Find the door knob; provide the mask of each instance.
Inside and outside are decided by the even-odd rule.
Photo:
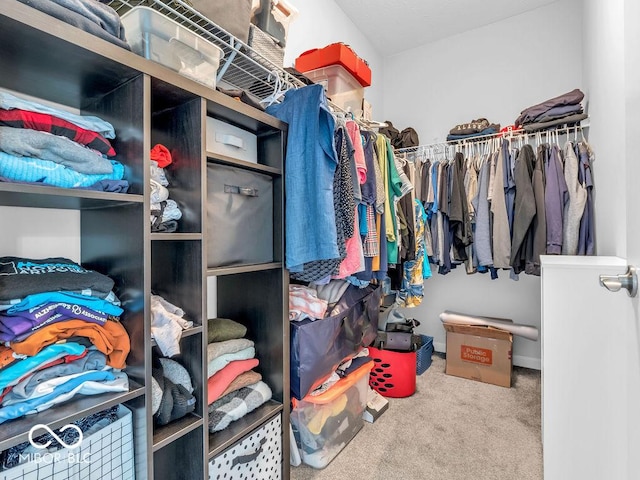
[[[638,290],[637,268],[633,266],[628,266],[627,272],[625,274],[617,275],[599,275],[599,283],[610,291],[616,292],[623,288],[627,290],[628,295],[631,297],[635,297]]]

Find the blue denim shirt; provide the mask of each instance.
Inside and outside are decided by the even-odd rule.
[[[324,88],[320,85],[312,85],[305,87],[287,91],[283,103],[273,105],[267,108],[268,113],[289,124],[285,168],[285,265],[291,272],[300,272],[304,263],[319,260],[339,258],[337,243],[336,224],[333,200],[333,179],[338,162],[333,142],[335,121],[328,108]]]

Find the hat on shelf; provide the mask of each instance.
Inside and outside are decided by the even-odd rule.
[[[163,358],[159,358],[162,365],[164,377],[177,385],[182,385],[191,394],[194,390],[189,373],[187,371],[181,364],[168,358]]]

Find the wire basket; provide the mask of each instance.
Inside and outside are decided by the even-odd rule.
[[[217,76],[217,83],[226,87],[241,89],[251,93],[262,100],[273,95],[276,88],[282,90],[304,86],[302,82],[282,69],[282,62],[274,62],[238,39],[193,8],[186,0],[113,0],[108,3],[120,16],[136,6],[148,6],[221,48],[224,53],[224,58],[220,65]]]

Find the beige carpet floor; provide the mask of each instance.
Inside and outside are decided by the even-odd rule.
[[[373,424],[366,423],[361,431],[326,468],[319,470],[304,465],[291,468],[291,480],[410,480],[542,480],[541,409],[541,377],[539,371],[514,367],[511,389],[445,375],[445,358],[434,353],[432,366],[417,379],[417,391],[413,396],[402,399],[390,399],[389,409]]]

